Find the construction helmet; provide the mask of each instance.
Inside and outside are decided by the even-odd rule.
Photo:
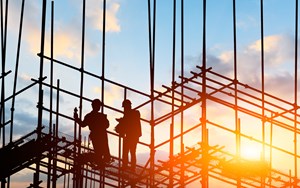
[[[122,107],[129,106],[131,105],[131,101],[127,99],[125,99],[122,103]]]
[[[92,106],[98,107],[96,106],[102,106],[102,102],[98,99],[94,99],[92,102]]]

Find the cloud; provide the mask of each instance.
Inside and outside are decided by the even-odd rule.
[[[265,61],[271,65],[275,65],[282,64],[289,60],[293,59],[294,55],[294,38],[290,36],[284,35],[273,35],[269,36],[264,37],[264,51]],[[253,43],[249,45],[247,51],[250,53],[261,53],[261,40],[258,40]]]
[[[121,103],[123,99],[123,94],[120,88],[114,85],[106,85],[104,91],[105,106],[106,105],[112,106],[116,105],[120,106]],[[97,94],[97,96],[101,96],[101,88],[99,87],[93,87],[93,93]]]
[[[273,35],[264,37],[264,54],[265,72],[272,75],[281,74],[284,72],[288,72],[290,71],[287,63],[293,61],[294,54],[294,50],[293,37],[286,35]],[[256,41],[237,51],[237,61],[238,77],[239,81],[252,85],[259,86],[261,78],[261,40],[256,40]],[[229,75],[229,77],[233,78],[233,74],[234,54],[232,50],[228,51],[225,51],[217,56],[207,56],[207,61],[209,65],[212,65],[213,70],[224,75]]]
[[[81,36],[78,30],[79,26],[71,23],[64,23],[61,21],[57,21],[57,24],[53,27],[55,27],[53,43],[53,50],[54,58],[60,57],[61,58],[66,58],[72,60],[80,60],[81,54]],[[39,28],[31,28],[29,32],[25,34],[25,39],[29,47],[30,53],[37,54],[41,50],[40,43],[40,38],[41,34]],[[51,50],[51,45],[50,30],[47,30],[46,33],[44,48],[44,53],[46,56],[50,56]],[[87,49],[86,50],[88,53],[93,50]]]
[[[40,22],[41,8],[41,4],[34,1],[25,1],[23,22],[23,27],[30,28],[34,28],[39,26]],[[17,1],[10,1],[9,3],[8,29],[12,31],[19,31],[20,18],[21,14],[21,0]]]
[[[82,27],[81,10],[79,7],[82,4],[78,1],[72,1],[69,3],[76,3],[75,6],[78,6],[78,10],[70,15],[73,15],[71,21],[58,14],[55,15],[54,28],[54,54],[55,58],[66,58],[69,60],[79,61],[81,57],[81,31]],[[33,1],[29,1],[25,4],[23,27],[23,38],[25,42],[23,45],[27,45],[29,52],[35,55],[40,52],[41,45],[40,41],[41,39],[41,4]],[[95,0],[87,1],[86,16],[86,28],[85,55],[95,55],[99,50],[99,45],[97,45],[97,41],[88,34],[88,30],[98,30],[102,31],[102,4]],[[106,24],[106,32],[120,32],[121,29],[117,15],[120,8],[120,4],[114,1],[107,1]],[[14,32],[16,36],[19,30],[20,14],[20,4],[13,1],[10,6],[9,29]],[[50,56],[50,26],[50,19],[46,18],[47,25],[45,39],[45,55]],[[51,7],[47,7],[47,11],[49,11]]]
[[[284,99],[288,101],[293,102],[294,98],[294,75],[290,74],[292,73],[285,72],[281,74],[269,75],[266,76],[266,83],[265,87],[267,92],[271,93],[270,92],[277,97]]]
[[[246,30],[252,27],[258,27],[260,26],[260,22],[255,19],[255,18],[251,16],[248,16],[242,19],[237,20],[237,28],[241,29]]]
[[[87,10],[86,12],[87,20],[92,26],[98,30],[103,31],[103,10],[102,5],[103,0],[102,0],[100,5],[99,3],[100,2],[96,0],[92,0],[87,3]],[[121,31],[121,27],[119,23],[119,19],[117,18],[117,14],[120,8],[120,4],[114,1],[109,1],[107,2],[106,19],[106,29],[105,27],[106,32],[119,32]]]
[[[20,79],[26,81],[30,81],[31,80],[31,76],[25,73],[24,73],[20,75]]]
[[[31,113],[32,111],[36,110],[36,107],[30,101],[22,99],[21,100],[17,99],[14,113],[13,130],[13,136],[12,141],[16,140],[25,135],[33,131],[37,128],[37,117]],[[6,132],[6,138],[5,136],[6,143],[8,143],[10,139],[9,133],[11,129],[11,123],[10,123],[5,126]],[[6,105],[5,112],[7,118],[8,116],[10,121],[11,119],[11,114],[10,105]],[[1,148],[2,144],[0,144]]]

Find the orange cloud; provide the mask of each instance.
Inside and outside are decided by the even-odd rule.
[[[78,36],[76,37],[75,33],[69,32],[69,28],[68,30],[57,29],[59,30],[54,34],[54,44],[53,49],[54,57],[63,57],[74,60],[78,60],[80,59],[81,51],[81,42],[79,37]],[[40,50],[40,33],[38,29],[32,29],[32,31],[28,33],[27,37],[26,35],[26,40],[29,46],[29,50],[34,54],[36,54],[41,51]],[[51,44],[49,33],[47,33],[45,40],[44,53],[46,56],[50,56]]]

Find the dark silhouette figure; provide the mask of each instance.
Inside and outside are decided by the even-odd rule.
[[[139,138],[142,134],[141,128],[140,117],[140,112],[131,108],[131,101],[129,100],[124,100],[122,104],[122,106],[124,109],[124,115],[121,119],[116,119],[119,123],[115,128],[116,132],[120,134],[120,136],[124,137],[123,146],[123,163],[122,167],[124,168],[128,168],[128,155],[130,151],[131,161],[131,170],[135,170],[136,166],[136,149]]]
[[[100,112],[99,113],[100,108],[103,104],[102,103],[99,99],[94,99],[92,102],[92,111],[85,115],[83,122],[79,117],[78,119],[78,115],[75,111],[74,114],[74,118],[77,123],[82,127],[84,127],[88,126],[90,130],[90,138],[92,142],[97,159],[97,161],[101,164],[105,163],[110,162],[111,158],[108,143],[108,138],[106,130],[109,126],[109,122],[107,118],[107,115]]]

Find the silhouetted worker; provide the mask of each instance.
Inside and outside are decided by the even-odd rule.
[[[90,130],[90,136],[94,149],[96,155],[100,160],[100,164],[103,164],[103,162],[110,162],[111,158],[108,143],[108,139],[106,130],[109,126],[109,122],[107,118],[107,115],[100,112],[99,113],[100,108],[103,104],[102,103],[99,99],[94,99],[92,102],[92,111],[85,115],[83,122],[79,117],[78,119],[78,115],[75,111],[74,114],[74,118],[77,123],[82,127],[84,127],[88,126]]]
[[[141,128],[140,117],[140,112],[131,108],[131,101],[127,99],[123,101],[122,106],[124,109],[124,114],[123,118],[117,119],[115,120],[119,121],[119,125],[116,127],[116,131],[122,136],[124,137],[123,144],[123,163],[122,167],[124,168],[128,168],[128,155],[130,151],[131,161],[131,170],[135,170],[136,166],[136,149],[139,138],[142,134]]]

